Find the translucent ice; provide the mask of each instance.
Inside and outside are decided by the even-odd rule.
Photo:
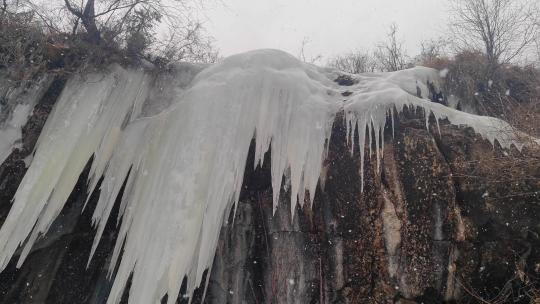
[[[133,274],[129,297],[130,303],[156,303],[167,293],[169,303],[175,303],[184,275],[188,278],[187,295],[201,282],[203,272],[211,266],[221,225],[238,200],[251,141],[255,137],[255,165],[261,164],[267,151],[271,151],[271,170],[274,210],[277,206],[284,175],[290,180],[292,214],[297,204],[311,203],[321,174],[321,165],[326,156],[334,118],[338,112],[345,111],[349,141],[352,147],[356,128],[359,135],[358,149],[363,160],[367,129],[371,143],[374,139],[378,164],[382,156],[384,127],[388,118],[405,107],[420,108],[437,119],[448,119],[451,123],[468,125],[493,143],[496,139],[504,148],[517,143],[507,124],[497,119],[466,114],[426,100],[430,87],[439,88],[439,71],[421,67],[392,73],[376,73],[352,75],[358,82],[347,89],[352,93],[344,100],[339,86],[333,81],[338,72],[303,63],[292,56],[277,50],[260,50],[230,57],[215,65],[206,68],[188,65],[177,68],[186,70],[168,77],[158,78],[141,70],[113,67],[107,72],[75,76],[68,83],[40,135],[33,160],[15,195],[12,208],[0,232],[0,269],[5,267],[19,246],[24,248],[19,259],[20,266],[37,238],[46,232],[63,207],[86,163],[94,155],[89,177],[89,188],[92,192],[102,176],[101,192],[93,216],[97,231],[90,258],[94,253],[124,181],[126,182],[117,222],[121,224],[109,271],[110,276],[118,265],[108,303],[118,303],[129,277]]]

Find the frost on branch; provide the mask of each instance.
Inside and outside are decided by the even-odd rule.
[[[169,303],[175,303],[184,276],[188,278],[187,292],[191,294],[212,262],[221,225],[239,198],[250,141],[255,138],[255,163],[246,165],[259,166],[270,149],[274,210],[277,205],[284,173],[290,177],[292,213],[297,202],[304,205],[306,191],[312,203],[336,113],[344,110],[352,148],[355,129],[359,130],[359,151],[363,159],[366,140],[366,130],[374,131],[377,157],[382,156],[383,132],[388,116],[408,106],[425,110],[427,124],[430,112],[438,119],[448,119],[451,123],[468,125],[493,143],[496,139],[505,148],[515,143],[507,124],[497,119],[466,114],[426,100],[427,82],[438,85],[438,72],[425,67],[391,73],[353,75],[357,83],[347,89],[352,93],[344,100],[339,86],[333,81],[339,73],[303,63],[288,54],[274,50],[262,50],[229,57],[218,64],[205,68],[186,65],[169,79],[157,79],[142,70],[126,70],[114,65],[108,72],[75,76],[69,81],[46,124],[36,146],[35,156],[14,198],[13,206],[0,232],[0,268],[4,269],[19,246],[23,246],[18,265],[23,262],[38,237],[44,234],[62,209],[86,163],[94,155],[89,177],[90,193],[94,190],[102,176],[101,191],[93,216],[97,232],[90,256],[94,253],[124,181],[126,185],[120,204],[118,219],[111,219],[121,224],[109,271],[110,278],[118,265],[108,303],[118,303],[129,278],[133,274],[129,295],[130,303],[156,303],[167,293]]]

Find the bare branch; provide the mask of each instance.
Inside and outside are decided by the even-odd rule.
[[[329,66],[348,73],[355,74],[369,72],[373,72],[377,69],[377,64],[376,60],[373,55],[367,52],[358,51],[354,51],[349,53],[331,58],[327,64]]]
[[[467,50],[482,50],[492,65],[508,63],[521,56],[526,49],[532,45],[535,36],[539,30],[538,20],[540,16],[538,12],[539,8],[535,1],[529,0],[451,0],[453,15],[450,26],[455,48],[460,51]]]
[[[398,28],[396,24],[392,24],[389,31],[388,36],[388,40],[379,44],[375,53],[375,56],[379,62],[380,66],[383,70],[390,71],[395,71],[404,69],[406,66],[407,57],[404,50],[402,42],[397,40],[397,34]]]
[[[303,61],[309,63],[313,64],[321,60],[322,59],[322,55],[318,55],[310,57],[306,57],[305,53],[306,49],[306,46],[312,41],[308,38],[310,37],[304,37],[301,43],[301,47],[299,53],[298,58]]]
[[[82,13],[81,11],[74,8],[71,4],[69,0],[64,0],[66,8],[74,15],[78,17],[78,18],[82,18]]]

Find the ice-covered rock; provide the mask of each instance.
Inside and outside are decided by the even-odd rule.
[[[21,131],[22,127],[26,124],[28,118],[32,113],[33,108],[45,92],[53,78],[48,75],[44,75],[34,80],[27,80],[15,81],[7,74],[5,70],[0,70],[0,163],[3,163],[12,151],[12,149],[17,147],[22,136]]]
[[[91,255],[95,251],[122,185],[126,181],[119,212],[120,231],[110,266],[109,275],[117,268],[108,301],[117,304],[132,273],[129,303],[155,303],[168,293],[168,303],[175,303],[184,275],[188,278],[187,293],[191,293],[200,282],[206,269],[210,269],[223,219],[238,201],[251,140],[255,138],[255,157],[253,166],[261,165],[266,152],[271,151],[271,168],[274,211],[279,201],[279,192],[285,175],[291,187],[291,214],[298,203],[312,202],[328,147],[333,122],[337,113],[344,110],[352,151],[355,129],[359,135],[358,145],[363,164],[365,145],[375,141],[377,160],[382,156],[384,128],[388,117],[393,117],[406,107],[424,110],[427,126],[431,113],[437,120],[448,119],[452,124],[468,125],[492,143],[498,141],[503,147],[520,146],[508,124],[498,119],[467,114],[427,100],[430,85],[438,87],[441,80],[438,71],[421,67],[397,72],[354,75],[355,84],[347,88],[351,94],[344,98],[341,87],[333,81],[338,73],[301,62],[289,54],[274,50],[261,50],[233,56],[204,69],[192,66],[176,78],[155,79],[143,70],[112,67],[106,72],[75,76],[67,84],[36,145],[35,156],[14,198],[13,206],[0,232],[0,269],[5,267],[19,246],[24,246],[18,265],[22,263],[38,237],[46,232],[63,207],[86,163],[94,156],[89,178],[90,190],[94,190],[103,175],[99,200],[93,216],[97,231]]]

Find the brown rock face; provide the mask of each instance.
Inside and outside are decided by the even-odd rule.
[[[324,165],[325,179],[324,188],[318,187],[312,208],[296,209],[296,215],[291,222],[289,211],[290,200],[285,182],[276,216],[272,216],[272,196],[268,166],[251,171],[249,159],[244,181],[245,185],[234,224],[223,228],[211,275],[206,303],[431,303],[456,302],[463,303],[508,302],[529,303],[537,298],[539,262],[539,213],[540,167],[538,151],[502,151],[476,136],[471,130],[450,126],[443,126],[440,136],[436,130],[426,131],[422,121],[405,114],[400,119],[395,138],[387,133],[383,160],[378,171],[374,154],[365,160],[365,191],[361,192],[360,161],[357,154],[351,155],[340,118],[336,119],[330,146],[330,154]]]
[[[364,186],[362,191],[359,154],[350,154],[342,117],[336,119],[322,178],[324,187],[317,187],[312,206],[296,207],[295,217],[291,218],[289,184],[284,177],[278,210],[272,215],[272,193],[268,153],[263,167],[253,169],[253,146],[249,154],[240,201],[235,214],[222,229],[213,267],[207,274],[209,283],[204,303],[438,303],[447,302],[470,303],[529,303],[539,297],[540,255],[540,153],[526,148],[523,152],[501,150],[476,136],[471,130],[442,124],[440,136],[437,130],[426,130],[423,119],[419,119],[409,112],[399,117],[394,139],[391,130],[386,130],[383,158],[378,169],[374,151],[370,158],[366,147]],[[104,303],[111,285],[105,276],[116,235],[116,223],[109,223],[90,268],[85,267],[93,237],[90,221],[96,195],[81,215],[86,191],[86,173],[83,173],[68,203],[48,234],[38,243],[21,269],[15,269],[16,258],[0,276],[0,303]],[[50,107],[44,98],[25,130],[24,150],[15,152],[0,168],[0,184],[4,187],[0,196],[0,223],[5,218],[11,198],[25,170],[22,159],[30,153]],[[195,302],[200,302],[203,293],[201,288],[195,295]],[[54,99],[54,89],[47,98]],[[188,302],[180,295],[179,302]]]

